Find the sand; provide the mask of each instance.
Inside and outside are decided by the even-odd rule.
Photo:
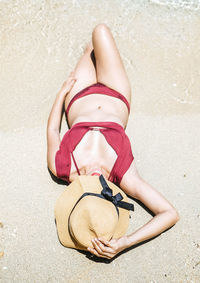
[[[0,0],[0,91],[1,95],[0,130],[0,160],[1,164],[0,203],[0,282],[134,282],[138,283],[187,282],[200,283],[200,219],[199,162],[200,144],[199,139],[200,111],[200,1],[154,1],[108,0],[40,1]],[[123,254],[110,263],[93,261],[77,251],[65,248],[58,241],[53,213],[55,201],[65,187],[54,182],[47,171],[46,158],[46,126],[49,113],[57,91],[72,69],[90,38],[91,31],[95,25],[102,22],[108,24],[114,35],[126,66],[133,90],[133,95],[130,118],[127,129],[131,142],[138,170],[143,177],[169,199],[179,212],[181,219],[174,227],[155,239]],[[138,228],[152,217],[139,205],[135,203],[135,210],[130,221],[129,233]],[[63,119],[62,134],[68,129]]]

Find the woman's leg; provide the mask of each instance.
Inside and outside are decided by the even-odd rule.
[[[77,80],[74,86],[68,95],[67,95],[65,103],[67,104],[72,97],[77,93],[86,87],[87,87],[97,82],[96,73],[95,67],[92,58],[92,56],[93,46],[91,42],[86,48],[83,55],[78,62],[76,66],[74,71],[75,73],[75,77]]]
[[[110,87],[124,95],[130,103],[131,97],[131,89],[129,81],[120,55],[113,37],[108,27],[104,24],[100,24],[94,29],[92,38],[93,42],[95,58],[96,58],[96,65],[97,81],[106,85]]]

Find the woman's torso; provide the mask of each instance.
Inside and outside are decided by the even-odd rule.
[[[111,122],[115,122],[119,124],[125,128],[127,124],[128,118],[128,111],[127,107],[124,102],[117,98],[110,96],[99,94],[92,94],[87,96],[86,96],[76,100],[72,105],[69,112],[67,117],[68,121],[69,127],[79,122],[103,122],[107,121]],[[73,97],[67,96],[65,102],[65,110],[68,105],[72,98]]]
[[[109,145],[104,136],[99,130],[101,128],[94,128],[93,130],[89,130],[83,137],[80,143],[76,147],[73,153],[74,158],[79,169],[80,175],[89,175],[95,168],[98,173],[99,169],[108,180],[110,173],[117,158],[117,155],[113,148]],[[77,177],[78,173],[75,165],[71,157],[71,169],[69,181],[73,181]]]
[[[128,113],[127,106],[120,99],[100,94],[92,94],[81,98],[75,101],[72,105],[68,114],[68,123],[70,128],[77,123],[82,122],[114,122],[119,124],[125,128],[127,123],[128,117]],[[97,126],[96,130],[92,130],[87,132],[82,139],[73,152],[75,160],[79,169],[81,175],[89,174],[87,173],[90,172],[90,168],[100,168],[104,176],[108,178],[110,173],[117,158],[117,155],[113,148],[109,145],[102,133],[99,131]],[[70,182],[74,180],[78,174],[76,167],[72,159],[71,160],[71,169],[69,178]],[[65,103],[65,110],[72,98],[72,97],[67,97]]]

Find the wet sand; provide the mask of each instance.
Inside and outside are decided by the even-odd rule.
[[[0,129],[0,161],[1,169],[0,202],[0,278],[0,282],[133,282],[141,283],[184,282],[198,283],[200,279],[200,211],[199,172],[200,134],[199,130],[200,120],[200,19],[198,1],[191,1],[191,5],[181,5],[182,1],[177,1],[180,5],[167,5],[162,1],[105,1],[74,1],[10,1],[0,0],[0,90],[1,96]],[[127,129],[131,142],[138,170],[143,177],[169,199],[179,212],[181,219],[174,227],[155,239],[123,254],[110,263],[92,261],[83,254],[75,250],[67,249],[60,245],[57,237],[53,213],[55,201],[64,188],[51,179],[46,166],[46,125],[49,113],[56,94],[64,80],[74,67],[86,44],[90,39],[91,31],[95,25],[102,22],[108,24],[114,35],[126,66],[133,90],[133,95],[130,118]],[[133,231],[150,219],[150,215],[139,205],[135,203],[135,210],[130,221],[129,232]],[[68,128],[63,118],[62,133]]]

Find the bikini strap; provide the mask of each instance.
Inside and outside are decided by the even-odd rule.
[[[78,167],[74,157],[73,152],[71,152],[72,158],[76,168],[78,175],[81,175]]]

